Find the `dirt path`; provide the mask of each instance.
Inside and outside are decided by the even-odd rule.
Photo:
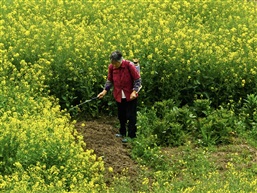
[[[118,121],[116,118],[110,117],[101,117],[97,119],[90,121],[79,121],[76,125],[77,130],[83,134],[84,138],[85,143],[86,141],[86,148],[94,150],[96,155],[103,158],[106,168],[113,167],[113,174],[120,174],[124,175],[124,170],[128,171],[127,175],[132,176],[136,174],[137,168],[136,170],[137,165],[131,158],[129,153],[130,149],[129,144],[123,144],[120,138],[115,137],[115,135],[118,131],[117,125]]]

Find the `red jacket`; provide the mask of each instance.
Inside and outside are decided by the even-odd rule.
[[[140,79],[140,75],[136,69],[136,68],[133,63],[130,63],[130,61],[124,60],[123,59],[121,66],[118,68],[113,68],[113,65],[111,64],[109,65],[108,70],[108,81],[110,81],[113,85],[114,86],[113,95],[115,99],[117,102],[121,102],[122,96],[122,91],[121,93],[122,89],[128,102],[130,99],[130,95],[135,89],[137,92],[137,89],[134,84],[135,81],[139,79]],[[110,88],[110,84],[108,88],[108,86],[104,89],[109,90]]]

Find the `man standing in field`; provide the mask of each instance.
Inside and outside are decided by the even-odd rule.
[[[108,77],[103,91],[98,94],[98,98],[104,97],[109,90],[110,90],[112,86],[114,87],[113,91],[113,95],[116,101],[118,109],[118,117],[120,125],[119,131],[120,133],[115,135],[118,137],[123,137],[122,142],[127,142],[126,135],[130,138],[136,138],[136,132],[137,128],[136,127],[137,105],[137,101],[138,93],[141,87],[141,79],[140,74],[137,70],[133,63],[127,60],[124,60],[120,51],[113,51],[110,56],[110,62],[108,69]],[[127,128],[128,126],[128,136],[127,133]]]

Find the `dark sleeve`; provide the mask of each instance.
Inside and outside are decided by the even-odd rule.
[[[110,80],[107,80],[104,87],[105,90],[108,91],[110,90],[113,84],[112,83]]]
[[[130,72],[134,80],[133,85],[133,90],[136,90],[134,91],[139,92],[142,86],[141,83],[141,78],[140,74],[133,63],[131,62],[130,61],[129,68]]]
[[[140,90],[142,86],[141,83],[141,78],[134,80],[133,89],[134,90],[138,93]]]

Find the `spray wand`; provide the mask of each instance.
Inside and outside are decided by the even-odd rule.
[[[94,97],[94,98],[89,99],[71,108],[70,110],[75,108],[84,104],[92,101],[98,99],[98,97]]]

